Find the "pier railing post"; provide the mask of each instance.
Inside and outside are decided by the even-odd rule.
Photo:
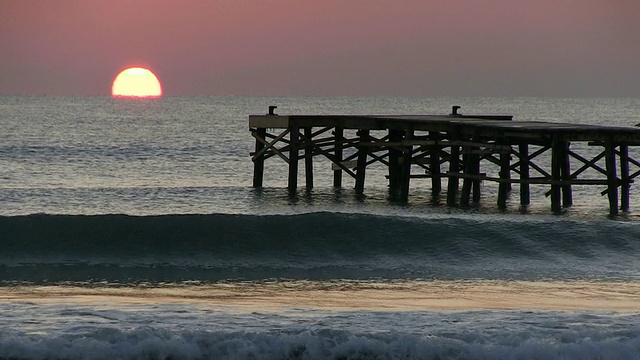
[[[288,186],[289,191],[295,191],[297,188],[298,164],[298,159],[299,155],[298,151],[299,143],[299,127],[296,125],[292,126],[290,131],[289,154],[289,163]]]
[[[265,159],[264,154],[261,154],[254,159],[253,188],[259,188],[263,186],[264,162]],[[260,153],[265,146],[264,144],[266,135],[266,128],[258,128],[254,130],[256,138],[255,149],[256,154]]]

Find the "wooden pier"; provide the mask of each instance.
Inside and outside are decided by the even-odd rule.
[[[498,182],[497,205],[504,209],[513,184],[519,184],[520,204],[525,207],[530,204],[530,185],[535,184],[549,185],[549,189],[545,195],[551,197],[551,211],[558,213],[573,202],[572,187],[578,185],[589,186],[598,185],[605,188],[600,194],[608,196],[610,213],[615,216],[619,211],[628,212],[630,205],[630,186],[640,173],[640,162],[630,156],[629,147],[640,146],[640,128],[585,125],[536,121],[513,121],[512,116],[490,115],[461,115],[455,105],[450,115],[276,115],[272,105],[267,115],[249,115],[250,132],[255,139],[255,151],[251,154],[254,165],[253,187],[262,187],[265,161],[272,157],[279,157],[288,164],[288,189],[295,190],[298,185],[298,162],[304,158],[306,188],[314,187],[313,158],[321,155],[332,162],[333,186],[342,187],[344,173],[355,180],[355,192],[364,193],[367,167],[377,161],[389,168],[387,177],[390,190],[400,201],[408,201],[411,178],[430,178],[433,197],[442,193],[442,181],[447,179],[446,196],[448,205],[467,205],[480,200],[481,181]],[[579,151],[588,148],[598,151]]]

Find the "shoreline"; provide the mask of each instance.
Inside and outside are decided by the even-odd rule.
[[[425,281],[375,282],[338,281],[326,282],[299,281],[268,282],[230,282],[214,284],[141,286],[90,286],[60,285],[56,286],[24,285],[0,288],[0,302],[65,303],[84,305],[107,304],[144,304],[185,303],[201,306],[226,307],[243,311],[281,311],[285,309],[340,311],[467,311],[495,310],[500,311],[530,310],[535,311],[640,311],[640,282],[588,281]]]

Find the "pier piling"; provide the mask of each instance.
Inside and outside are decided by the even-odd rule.
[[[608,140],[605,144],[605,159],[607,176],[608,192],[607,194],[609,202],[610,211],[610,215],[618,215],[618,199],[617,176],[615,156],[615,147],[612,141]]]
[[[299,139],[299,130],[298,126],[292,126],[290,131],[289,152],[289,156],[288,189],[291,191],[295,191],[297,188],[298,164],[298,159],[299,155],[298,151]]]
[[[396,195],[398,194],[401,188],[402,169],[400,161],[403,159],[403,152],[398,147],[392,146],[388,150],[389,163],[388,170],[389,187],[391,194]],[[389,129],[388,134],[390,143],[394,144],[401,143],[403,136],[402,132],[396,129]]]
[[[304,127],[304,135],[305,139],[304,144],[305,169],[306,186],[307,190],[313,188],[313,152],[312,131],[312,127]]]
[[[501,209],[506,209],[506,202],[508,193],[511,187],[509,182],[511,178],[510,173],[510,154],[501,152],[499,156],[500,166],[500,171],[499,175],[501,180],[499,184],[497,205]]]
[[[334,149],[334,153],[335,161],[341,163],[343,159],[343,150],[344,132],[342,127],[336,126],[333,133],[335,140]],[[333,186],[337,188],[342,187],[342,170],[340,167],[336,167],[333,174]]]
[[[413,145],[408,145],[403,148],[403,153],[401,165],[400,194],[400,201],[404,202],[408,201],[408,197],[410,185],[411,171],[413,149]],[[405,135],[405,139],[410,142],[413,137],[413,129],[407,128]]]
[[[361,194],[363,193],[364,189],[367,162],[369,147],[367,143],[370,142],[368,129],[359,130],[360,144],[358,148],[357,166],[356,171],[356,180],[355,189],[356,193]]]
[[[253,187],[257,188],[261,188],[263,186],[264,168],[264,162],[265,158],[263,150],[265,146],[264,141],[266,134],[266,128],[256,128],[254,135],[256,137],[255,148],[255,159],[253,160],[254,164],[253,181]]]
[[[563,155],[562,146],[559,140],[555,136],[552,141],[551,176],[551,206],[552,212],[557,213],[561,213],[561,169],[560,171],[561,163],[561,159]]]
[[[620,157],[621,187],[621,210],[626,213],[629,211],[630,203],[630,185],[629,162],[629,150],[627,144],[622,144],[619,146],[620,150]]]
[[[456,143],[458,139],[455,129],[450,132],[450,143],[451,141],[449,160],[449,166],[447,196],[447,204],[451,206],[456,205],[456,198],[459,185],[459,181],[460,153],[460,146]]]
[[[432,180],[432,196],[435,197],[439,196],[441,191],[441,179],[440,156],[441,149],[440,142],[440,133],[437,131],[429,131],[429,137],[433,143],[430,148],[430,155],[429,174]]]
[[[520,184],[520,203],[522,207],[527,207],[530,203],[530,185],[529,180],[530,176],[529,155],[529,147],[527,143],[521,142],[518,146],[519,150],[520,172],[520,179],[522,180]]]
[[[571,181],[571,173],[570,162],[569,149],[570,143],[567,141],[563,141],[558,145],[561,152],[559,156],[560,164],[560,174],[563,182],[562,189],[562,207],[569,207],[573,205],[573,199]]]

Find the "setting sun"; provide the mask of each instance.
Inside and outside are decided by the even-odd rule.
[[[112,88],[112,97],[160,97],[163,93],[160,82],[156,75],[148,69],[140,67],[130,67],[120,72],[113,81]]]

